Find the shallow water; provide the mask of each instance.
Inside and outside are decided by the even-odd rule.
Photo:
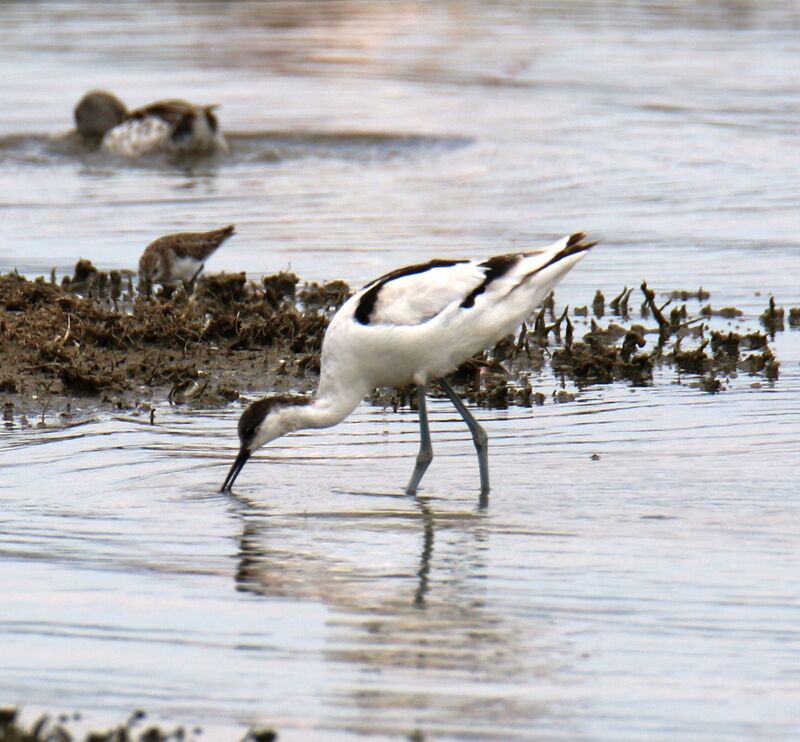
[[[796,463],[800,449],[800,333],[788,329],[776,338],[781,378],[754,388],[744,376],[710,396],[663,371],[651,389],[616,385],[583,389],[575,403],[478,413],[490,435],[493,490],[488,510],[477,508],[477,465],[462,426],[445,401],[432,401],[435,458],[418,501],[401,495],[417,445],[415,417],[364,405],[337,429],[293,436],[269,447],[244,469],[234,498],[216,492],[235,453],[236,406],[216,412],[158,406],[156,420],[107,414],[67,429],[6,429],[0,442],[1,701],[39,709],[84,711],[88,720],[117,721],[139,705],[168,721],[203,725],[206,739],[235,739],[252,723],[273,725],[285,739],[395,738],[418,731],[432,738],[561,739],[788,739],[800,735],[800,590],[794,556],[800,543]],[[559,303],[587,303],[598,287],[609,297],[645,278],[659,290],[706,287],[714,306],[738,305],[752,328],[772,292],[782,306],[800,305],[796,120],[800,111],[800,15],[794,2],[724,3],[548,3],[119,4],[101,11],[87,3],[1,4],[0,94],[0,271],[67,273],[82,255],[103,268],[133,268],[144,245],[163,232],[235,223],[239,233],[208,262],[208,269],[261,273],[290,267],[305,278],[360,281],[420,257],[489,254],[587,229],[604,241],[558,288]],[[87,88],[110,86],[132,106],[169,95],[218,103],[231,154],[208,159],[130,163],[79,150],[65,138],[73,104]],[[559,384],[545,373],[535,387],[549,395]]]

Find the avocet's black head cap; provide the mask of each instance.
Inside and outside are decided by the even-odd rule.
[[[254,402],[242,413],[238,425],[238,433],[240,441],[240,450],[222,486],[221,491],[230,491],[235,480],[254,451],[266,443],[288,432],[275,417],[272,413],[283,408],[308,404],[309,398],[291,395],[275,395]]]

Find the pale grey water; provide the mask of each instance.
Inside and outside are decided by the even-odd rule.
[[[419,731],[431,739],[791,739],[800,736],[800,619],[798,454],[800,450],[800,346],[796,330],[776,338],[782,377],[757,389],[743,376],[712,397],[660,373],[653,387],[596,386],[570,404],[478,413],[490,435],[493,490],[488,511],[478,512],[474,455],[462,427],[446,404],[433,401],[435,458],[419,502],[401,495],[416,448],[416,418],[364,405],[342,426],[272,444],[243,472],[235,499],[216,492],[235,451],[236,406],[218,412],[157,408],[156,422],[108,415],[67,430],[6,430],[0,442],[0,638],[0,702],[51,710],[82,710],[90,721],[114,722],[139,705],[168,721],[204,725],[206,739],[236,739],[250,723],[274,725],[286,740],[397,738]],[[737,305],[751,328],[772,292],[782,306],[798,305],[800,173],[800,9],[786,2],[157,4],[9,3],[0,4],[0,271],[67,272],[81,255],[104,268],[133,268],[146,242],[163,232],[236,222],[238,233],[209,263],[208,270],[246,270],[254,276],[289,266],[305,278],[359,281],[420,257],[489,254],[585,228],[604,240],[557,291],[560,303],[587,303],[597,287],[610,295],[645,278],[659,290],[705,286],[714,306]],[[109,86],[132,106],[169,95],[216,103],[233,148],[230,156],[191,163],[129,163],[69,151],[59,140],[83,91]],[[558,384],[545,373],[536,388],[549,395]]]

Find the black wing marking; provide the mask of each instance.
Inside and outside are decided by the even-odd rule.
[[[481,263],[480,267],[485,269],[485,279],[477,286],[465,297],[460,306],[463,308],[469,308],[473,307],[477,296],[485,292],[487,288],[492,282],[508,273],[521,259],[521,254],[506,254],[492,257]]]
[[[363,294],[354,313],[355,320],[364,325],[369,324],[383,286],[392,281],[400,278],[425,272],[440,267],[450,267],[457,264],[470,262],[464,259],[458,260],[434,259],[427,263],[410,265],[390,272],[366,285],[368,289]]]
[[[572,234],[568,239],[566,246],[550,261],[541,268],[544,268],[574,254],[586,251],[597,244],[597,241],[591,242],[585,242],[588,234],[581,232]]]

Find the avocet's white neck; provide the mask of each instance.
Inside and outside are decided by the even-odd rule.
[[[363,384],[347,385],[323,376],[316,393],[306,405],[287,407],[284,413],[285,426],[290,430],[296,430],[306,428],[325,428],[333,426],[345,419],[360,403],[364,397],[370,390],[365,388]]]

